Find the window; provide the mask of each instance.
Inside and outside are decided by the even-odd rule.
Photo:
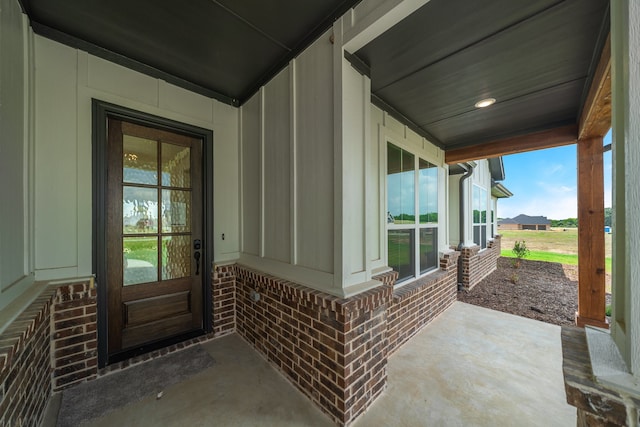
[[[399,273],[398,282],[421,275],[438,267],[438,262],[438,170],[436,166],[390,143],[387,146],[387,221],[388,243],[388,265]]]
[[[474,243],[478,245],[483,249],[486,248],[487,242],[487,190],[477,185],[473,185],[472,197],[473,219],[473,229]]]

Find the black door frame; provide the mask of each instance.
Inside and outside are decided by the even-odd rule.
[[[109,103],[96,99],[92,99],[92,217],[93,223],[92,238],[92,267],[97,283],[97,319],[98,365],[101,369],[108,364],[159,348],[165,347],[187,338],[207,333],[212,331],[212,316],[211,267],[213,259],[213,131]],[[203,270],[209,274],[202,274],[203,298],[203,326],[202,330],[152,343],[146,346],[120,353],[114,357],[108,357],[108,320],[106,274],[107,258],[106,241],[107,153],[107,118],[117,118],[141,125],[170,131],[202,139],[203,195]]]

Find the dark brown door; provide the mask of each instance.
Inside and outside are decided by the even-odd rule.
[[[108,351],[109,355],[141,347],[203,328],[202,277],[206,275],[203,267],[202,168],[202,140],[172,132],[139,125],[109,117],[108,126],[107,180],[107,239]]]

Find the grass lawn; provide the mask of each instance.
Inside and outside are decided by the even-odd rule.
[[[526,245],[530,252],[526,259],[560,263],[571,265],[578,265],[578,231],[574,228],[554,228],[549,231],[515,230],[502,230],[498,232],[502,235],[501,247],[502,246],[501,255],[507,257],[514,257],[512,251],[515,241],[525,241]],[[611,234],[605,234],[605,266],[607,272],[611,272]]]

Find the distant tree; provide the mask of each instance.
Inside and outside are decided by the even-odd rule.
[[[604,225],[607,226],[612,226],[612,208],[605,208],[604,211]]]
[[[576,228],[578,225],[578,219],[576,218],[566,218],[568,219],[556,220],[551,220],[551,225],[552,227],[563,228]]]

